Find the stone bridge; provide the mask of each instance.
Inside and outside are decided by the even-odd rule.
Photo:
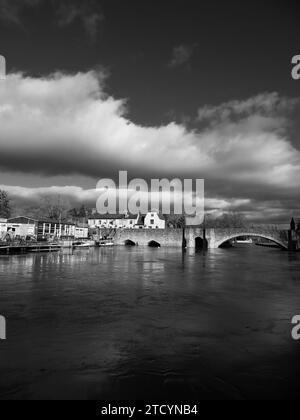
[[[181,247],[185,246],[189,248],[205,248],[214,249],[219,247],[230,240],[242,236],[251,236],[263,238],[272,241],[285,249],[300,249],[300,233],[287,230],[277,230],[276,228],[268,226],[261,226],[257,227],[236,229],[208,229],[204,232],[203,228],[189,227],[184,230],[180,229],[167,229],[163,230],[157,229],[121,229],[116,231],[114,237],[114,241],[116,245],[134,245],[147,246],[152,244],[164,247]]]
[[[209,249],[216,249],[223,245],[230,240],[240,237],[250,237],[248,236],[264,238],[273,242],[285,249],[289,249],[290,239],[290,231],[286,230],[277,230],[276,228],[259,226],[260,227],[244,228],[213,229],[207,229],[204,234],[203,229],[196,229],[192,227],[186,229],[186,233],[185,235],[187,243],[187,247],[195,247],[195,243],[201,243],[201,239]]]
[[[131,245],[148,246],[154,242],[158,244],[162,247],[182,247],[183,241],[183,229],[123,229],[118,229],[114,236],[114,241],[115,245]]]

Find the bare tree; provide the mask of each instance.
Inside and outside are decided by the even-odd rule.
[[[44,206],[46,210],[47,218],[51,220],[56,220],[54,221],[62,222],[67,221],[68,217],[68,212],[70,207],[65,199],[62,199],[60,195],[56,195],[58,196],[45,196],[44,199]]]
[[[166,222],[167,227],[176,229],[176,228],[180,229],[185,227],[185,216],[183,215],[178,215],[172,214],[170,215],[164,215]]]
[[[244,228],[248,226],[247,220],[244,215],[239,213],[232,212],[230,213],[224,213],[222,216],[215,218],[212,216],[208,215],[205,219],[205,227],[208,228],[219,228],[223,229],[228,228]]]
[[[11,213],[11,209],[10,200],[8,195],[6,191],[0,190],[0,217],[6,219],[10,217]]]
[[[29,217],[40,220],[46,219],[47,220],[51,220],[60,222],[64,222],[68,220],[68,214],[70,207],[68,202],[64,199],[62,199],[59,195],[55,196],[49,195],[43,197],[39,203],[39,204],[34,206],[28,207],[24,209],[24,213]]]

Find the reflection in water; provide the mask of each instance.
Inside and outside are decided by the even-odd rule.
[[[265,397],[269,398],[292,397],[297,395],[296,379],[300,369],[299,344],[290,339],[291,318],[300,312],[300,254],[291,254],[274,249],[263,249],[253,246],[226,250],[215,250],[203,253],[186,250],[116,247],[49,254],[0,257],[0,313],[8,319],[8,340],[0,343],[0,398],[114,398],[118,399],[135,398],[185,398],[192,399]]]

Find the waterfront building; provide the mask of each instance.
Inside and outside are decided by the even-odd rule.
[[[11,236],[16,237],[25,238],[30,237],[34,237],[38,240],[53,239],[60,239],[63,237],[71,237],[75,238],[76,228],[75,224],[71,223],[63,223],[55,221],[49,220],[38,220],[30,218],[23,216],[12,218],[7,220],[7,231]]]
[[[151,211],[153,212],[149,212],[145,215],[140,214],[138,217],[138,220],[136,224],[135,228],[140,229],[165,229],[166,227],[166,222],[164,217],[157,212],[155,211]]]
[[[75,229],[75,239],[88,239],[89,237],[89,228],[87,227],[82,227],[76,226]]]
[[[95,213],[88,219],[89,228],[93,229],[97,228],[116,229],[165,229],[166,223],[164,218],[159,213],[154,211],[155,212],[150,212],[145,215],[140,214],[138,215],[126,214],[108,215],[100,215]]]
[[[7,219],[1,219],[0,217],[0,241],[7,233]]]
[[[37,228],[37,222],[35,219],[22,216],[18,216],[20,217],[11,218],[7,220],[7,230],[8,234],[12,237],[18,237],[23,238],[36,236]]]
[[[62,223],[55,221],[37,221],[37,236],[38,240],[43,239],[49,239],[51,240],[55,239],[70,238],[75,238],[76,228],[75,224],[71,223]]]
[[[147,229],[165,229],[166,225],[166,222],[164,217],[157,212],[153,211],[155,212],[148,212],[145,217],[144,220],[144,227]]]
[[[135,226],[136,229],[144,229],[145,215],[139,214]]]
[[[138,216],[134,215],[126,214],[108,215],[93,214],[88,220],[88,224],[91,229],[99,228],[114,229],[129,229],[134,228],[137,222]]]

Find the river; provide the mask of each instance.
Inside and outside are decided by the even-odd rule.
[[[300,365],[300,343],[291,339],[291,318],[300,312],[300,254],[252,246],[242,246],[237,248],[212,250],[206,253],[173,249],[159,249],[115,247],[48,254],[15,256],[0,256],[0,313],[7,319],[7,341],[0,341],[0,399],[191,399],[196,400],[213,399],[294,398],[299,395]]]

